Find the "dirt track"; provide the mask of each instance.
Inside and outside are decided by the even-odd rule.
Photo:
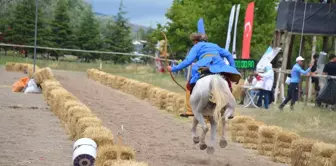
[[[227,165],[234,166],[280,166],[284,164],[273,163],[269,158],[257,155],[256,151],[248,150],[243,149],[241,145],[230,142],[227,148],[221,150],[217,144],[215,154],[210,158],[205,151],[200,151],[198,146],[193,145],[190,133],[190,122],[181,120],[171,115],[159,111],[148,103],[138,99],[130,95],[117,91],[88,79],[85,73],[77,72],[54,71],[55,75],[65,88],[75,95],[83,102],[91,108],[103,122],[105,126],[109,127],[115,135],[117,134],[123,124],[125,132],[123,133],[124,143],[136,149],[136,160],[149,162],[150,166],[175,166],[208,165],[217,165],[223,166]]]
[[[0,166],[25,166],[29,165],[36,166],[64,166],[71,165],[72,157],[72,142],[68,140],[64,129],[60,126],[58,118],[50,111],[41,94],[33,94],[13,93],[10,86],[17,80],[25,75],[23,73],[7,72],[0,65],[0,137]]]

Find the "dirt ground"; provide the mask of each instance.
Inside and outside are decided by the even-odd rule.
[[[0,166],[26,166],[30,165],[35,166],[70,166],[72,161],[72,142],[68,140],[64,129],[60,125],[58,118],[50,111],[41,94],[33,94],[15,93],[11,92],[11,86],[15,81],[24,76],[24,73],[7,72],[0,65],[0,146]]]
[[[225,166],[280,166],[285,165],[272,162],[271,159],[258,155],[255,151],[243,149],[242,145],[229,142],[228,148],[220,149],[219,145],[215,146],[216,151],[214,155],[208,156],[205,151],[201,151],[198,146],[193,145],[190,133],[191,121],[187,120],[182,120],[172,115],[159,111],[148,103],[132,96],[107,87],[87,78],[85,73],[79,72],[73,72],[57,71],[53,70],[56,77],[62,84],[65,88],[75,95],[83,102],[91,108],[103,122],[105,126],[109,127],[115,135],[120,131],[122,125],[124,129],[123,133],[124,143],[136,149],[136,160],[148,162],[152,166],[198,166],[202,165]]]

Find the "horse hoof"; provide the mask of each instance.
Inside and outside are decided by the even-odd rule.
[[[207,145],[205,144],[200,144],[200,150],[204,150],[207,149]]]
[[[215,150],[214,147],[208,147],[207,150],[207,154],[212,155],[210,154],[214,154]]]
[[[193,140],[194,144],[198,144],[200,141],[199,137],[197,136],[198,137],[193,137]]]
[[[223,139],[221,139],[219,144],[221,148],[225,148],[226,147],[228,143],[227,140]]]

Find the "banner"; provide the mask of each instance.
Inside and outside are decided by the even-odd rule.
[[[227,34],[226,44],[225,48],[228,52],[229,50],[231,38],[231,35],[232,27],[234,19],[235,9],[236,6],[234,5],[231,10],[229,21],[228,29]]]
[[[275,58],[280,51],[281,49],[280,47],[272,48],[270,45],[262,57],[259,61],[257,65],[257,72],[263,72],[265,67]]]
[[[252,34],[253,23],[254,11],[254,2],[250,2],[252,3],[249,3],[247,8],[246,11],[244,27],[243,45],[242,48],[242,59],[249,59],[250,57],[250,45]]]
[[[233,58],[235,59],[237,58],[236,53],[236,42],[237,30],[237,26],[239,18],[240,6],[240,4],[238,4],[236,10],[235,24],[234,29],[233,45],[232,52]]]
[[[198,33],[205,34],[206,34],[205,31],[204,21],[203,18],[200,18],[198,21],[197,25]]]

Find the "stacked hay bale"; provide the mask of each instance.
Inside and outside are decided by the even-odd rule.
[[[264,125],[264,123],[259,121],[247,121],[246,123],[245,134],[243,147],[246,148],[250,149],[254,149],[256,150],[258,146],[258,140],[259,142],[258,136],[258,132],[260,127]]]
[[[164,89],[158,88],[158,89],[155,95],[154,105],[158,108],[160,109],[164,109],[167,107],[165,107],[167,104],[167,96],[169,93],[170,92]]]
[[[184,96],[180,94],[176,94],[174,97],[175,102],[174,103],[173,111],[177,114],[183,113],[184,112],[185,104],[185,96]]]
[[[53,78],[51,78],[52,73],[48,79],[42,76],[38,77],[41,81],[41,85],[43,90],[43,94],[55,115],[59,117],[61,121],[62,125],[66,129],[72,140],[76,140],[84,137],[93,139],[97,143],[98,147],[97,164],[95,165],[101,165],[98,163],[103,163],[110,160],[114,160],[117,158],[112,154],[117,154],[117,151],[120,151],[122,155],[121,160],[129,160],[134,158],[135,153],[133,149],[125,146],[121,149],[115,148],[113,133],[102,125],[102,121],[86,106],[82,103],[74,96],[66,90]],[[102,72],[93,70],[88,70],[88,75],[93,78],[102,78]],[[96,77],[97,73],[100,76]]]
[[[336,152],[334,153],[333,154],[331,158],[331,162],[332,166],[336,166]]]
[[[32,77],[34,73],[33,70],[33,66],[32,64],[24,63],[7,62],[6,62],[5,66],[5,70],[7,71],[22,72],[27,73],[29,78],[33,78]],[[40,68],[36,65],[35,67],[36,71]]]
[[[148,166],[148,164],[146,163],[133,161],[131,160],[109,160],[105,162],[104,161],[103,165],[100,166]]]
[[[13,62],[6,62],[5,66],[5,70],[8,71],[14,71],[15,63]]]
[[[262,126],[259,128],[258,137],[259,140],[257,149],[259,154],[268,156],[272,156],[273,151],[278,133],[282,131],[282,128],[275,126]]]
[[[314,144],[316,141],[304,138],[300,138],[300,139],[295,140],[292,142],[291,149],[291,165],[294,166],[308,166],[311,154],[312,148]]]
[[[273,161],[278,162],[284,163],[288,164],[291,163],[291,145],[293,141],[298,139],[300,137],[296,133],[283,131],[278,133],[275,140],[276,140],[274,146],[272,154],[272,157]]]
[[[40,84],[45,80],[52,79],[54,78],[53,73],[52,73],[50,68],[48,67],[44,68],[43,68],[36,71],[33,77],[34,77],[34,80],[36,84]]]
[[[240,99],[241,94],[243,90],[243,86],[245,81],[242,79],[241,79],[238,84],[232,84],[232,93],[235,98],[236,99]]]
[[[96,161],[95,164],[96,165],[104,165],[105,162],[109,160],[113,160],[117,161],[117,156],[118,156],[117,152],[119,152],[120,158],[122,160],[130,160],[134,159],[135,153],[133,150],[128,147],[120,145],[107,145],[109,146],[104,146],[98,149],[97,157],[98,156],[99,156]]]
[[[248,121],[253,121],[255,120],[251,117],[247,116],[237,116],[232,120],[231,125],[229,128],[231,132],[231,137],[232,141],[242,143],[244,142],[244,140],[246,129],[246,124],[250,122]]]
[[[316,142],[313,146],[312,148],[311,155],[309,162],[309,166],[333,166],[332,163],[332,158],[333,156],[336,152],[336,145],[324,143],[322,142]]]
[[[138,98],[143,100],[147,98],[148,94],[147,95],[148,89],[149,89],[153,87],[153,86],[150,85],[150,84],[138,82],[136,85],[136,87],[135,85],[133,91],[135,95],[135,96],[139,97]]]

